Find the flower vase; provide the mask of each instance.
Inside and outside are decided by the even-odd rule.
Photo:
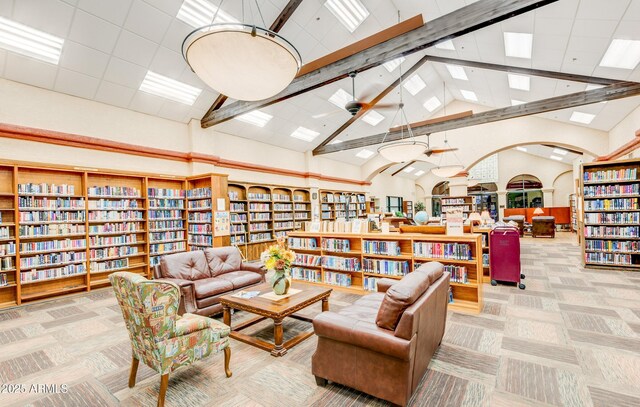
[[[276,295],[283,295],[287,294],[291,284],[290,282],[290,278],[288,274],[287,270],[281,269],[280,270],[276,269],[272,275],[270,281],[271,287],[272,285],[273,290]]]

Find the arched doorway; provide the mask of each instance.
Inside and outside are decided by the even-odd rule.
[[[544,207],[544,198],[542,190],[543,186],[542,182],[535,176],[528,174],[521,174],[514,177],[508,182],[506,187],[507,191],[507,208],[531,208]]]

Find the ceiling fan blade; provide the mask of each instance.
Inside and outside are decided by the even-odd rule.
[[[361,102],[362,107],[365,109],[369,110],[373,109],[378,110],[391,110],[396,109],[398,108],[398,104],[377,104],[373,105],[369,103]]]
[[[446,153],[447,152],[456,151],[459,149],[457,148],[435,148],[430,150],[432,154]]]

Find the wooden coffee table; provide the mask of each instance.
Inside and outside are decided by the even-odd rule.
[[[301,291],[289,297],[276,301],[261,297],[261,295],[272,292],[272,288],[267,283],[259,286],[249,288],[245,291],[261,291],[257,297],[248,299],[235,297],[231,293],[220,297],[220,302],[223,306],[223,320],[225,324],[231,327],[230,337],[243,342],[271,352],[271,355],[278,357],[286,354],[289,349],[313,335],[313,330],[301,333],[283,343],[283,328],[282,323],[285,317],[289,317],[304,321],[311,322],[312,319],[294,313],[322,300],[322,311],[329,311],[328,299],[333,289],[295,284],[291,287]],[[272,319],[274,323],[274,343],[267,342],[240,332],[243,329],[253,325],[268,318]],[[241,323],[234,327],[231,326],[231,309],[246,311],[259,316]]]

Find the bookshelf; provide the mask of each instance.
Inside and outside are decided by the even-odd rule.
[[[569,197],[570,214],[571,224],[570,223],[571,228],[571,232],[577,232],[578,228],[577,221],[578,223],[577,206],[577,198],[576,194],[570,194]]]
[[[367,291],[376,291],[378,278],[401,279],[404,275],[411,272],[421,264],[430,261],[440,261],[452,275],[451,288],[454,302],[449,303],[450,309],[471,312],[480,312],[482,308],[482,238],[480,234],[468,234],[461,236],[431,235],[423,234],[374,234],[350,234],[344,233],[322,234],[307,232],[289,232],[288,237],[289,247],[297,253],[292,269],[292,279],[309,283],[334,287],[338,290],[362,294]]]
[[[183,252],[187,250],[187,219],[193,224],[202,221],[199,212],[194,212],[187,218],[186,203],[186,181],[172,179],[147,178],[147,201],[149,230],[148,241],[149,264],[151,268],[160,263],[161,256],[172,253]]]
[[[441,212],[444,218],[446,218],[446,213],[449,211],[458,210],[462,210],[464,219],[467,219],[469,215],[474,209],[474,197],[470,196],[460,196],[456,197],[445,197],[441,198]]]
[[[491,280],[490,275],[489,249],[490,245],[490,240],[489,235],[492,227],[474,226],[473,229],[473,233],[477,233],[481,235],[482,257],[483,277],[482,281],[485,283],[490,283]]]
[[[16,305],[18,302],[16,291],[18,277],[17,273],[18,253],[16,239],[17,222],[16,221],[16,196],[14,192],[16,185],[16,169],[12,166],[0,166],[0,307]]]
[[[403,213],[405,213],[407,218],[412,219],[413,219],[414,214],[414,210],[413,201],[403,201]]]
[[[215,230],[215,221],[214,216],[219,206],[224,211],[229,211],[230,202],[228,196],[228,188],[227,175],[223,174],[212,174],[214,173],[193,177],[187,178],[186,187],[186,202],[188,217],[187,225],[188,245],[189,250],[202,250],[208,247],[213,247],[228,246],[230,243],[230,235],[224,234],[216,235]]]
[[[230,201],[230,212],[231,232],[230,243],[237,246],[246,245],[248,238],[248,204],[246,187],[244,185],[233,183],[228,183],[228,193]]]
[[[582,164],[582,175],[581,182],[583,217],[582,239],[583,261],[586,268],[609,268],[635,270],[640,270],[640,179],[638,175],[640,168],[640,160],[624,160]]]
[[[346,218],[350,219],[359,218],[366,218],[367,214],[367,205],[364,193],[344,191],[339,191],[319,190],[320,220],[335,220],[338,218]]]

